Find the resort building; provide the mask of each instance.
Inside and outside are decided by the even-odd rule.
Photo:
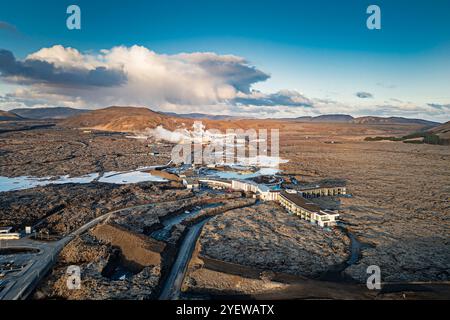
[[[231,182],[227,180],[211,179],[200,179],[199,181],[202,186],[205,186],[214,189],[230,189],[232,188],[232,184]]]
[[[324,196],[328,196],[345,195],[346,193],[346,187],[344,186],[329,186],[331,187],[323,186],[316,186],[318,187],[302,189],[298,190],[298,193],[305,198],[311,198]]]
[[[302,219],[309,221],[318,225],[322,227],[327,227],[336,225],[336,219],[339,215],[337,212],[329,210],[321,210],[318,205],[310,202],[295,191],[281,191],[279,197],[279,202],[281,206],[282,206],[290,212],[298,216]]]
[[[195,190],[199,189],[200,185],[199,180],[197,179],[187,177],[183,179],[183,185],[188,189],[195,189]]]
[[[0,240],[16,240],[20,239],[20,234],[18,233],[11,233],[12,227],[0,227]]]
[[[238,190],[247,192],[251,192],[258,196],[261,200],[268,201],[277,201],[279,197],[280,190],[277,190],[265,185],[256,183],[250,180],[232,180],[232,190]]]

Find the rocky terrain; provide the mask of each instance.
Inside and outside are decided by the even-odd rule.
[[[281,138],[281,157],[290,159],[289,163],[281,165],[285,172],[295,174],[299,181],[308,181],[332,177],[347,180],[347,190],[354,196],[350,198],[342,198],[341,211],[341,218],[361,242],[369,244],[363,248],[360,260],[344,272],[362,283],[366,278],[366,267],[374,264],[381,267],[383,281],[441,281],[450,279],[450,248],[449,244],[450,232],[450,203],[449,199],[450,189],[450,148],[446,146],[416,145],[392,142],[363,142],[366,132],[353,131],[353,133],[337,130],[335,126],[327,125],[328,131],[324,126],[321,131],[313,127],[305,127],[283,131]],[[395,133],[402,128],[397,127],[385,132]],[[324,143],[331,140],[336,143]]]
[[[0,176],[14,177],[19,176],[29,176],[42,177],[67,175],[72,176],[80,176],[96,172],[134,170],[140,167],[158,165],[163,165],[169,162],[171,149],[170,145],[152,143],[145,140],[129,139],[126,134],[64,129],[55,127],[46,129],[22,130],[25,124],[19,127],[1,123],[0,128],[9,128],[10,132],[2,133],[0,137]],[[157,151],[159,155],[152,155]]]
[[[22,228],[26,225],[36,225],[37,229],[43,232],[61,236],[66,235],[94,218],[111,211],[127,207],[193,197],[191,191],[183,190],[162,188],[150,183],[119,185],[100,183],[92,183],[88,184],[75,184],[53,185],[18,191],[0,192],[0,223],[5,226],[10,225],[15,227]]]
[[[218,121],[219,128],[253,126],[257,128],[279,127],[281,136],[280,156],[290,161],[281,165],[284,179],[295,178],[303,184],[329,179],[345,181],[352,196],[339,198],[342,223],[363,244],[360,255],[352,265],[341,269],[346,278],[365,283],[367,265],[380,265],[383,282],[427,283],[432,280],[437,286],[445,286],[450,279],[449,212],[450,150],[448,146],[420,145],[390,142],[364,142],[366,136],[402,136],[424,128],[421,124],[391,124],[320,123],[273,120],[246,120]],[[156,298],[162,277],[186,228],[197,220],[192,218],[175,225],[165,243],[156,242],[149,235],[163,226],[164,220],[209,203],[219,203],[232,210],[233,206],[252,199],[240,199],[240,194],[195,194],[171,176],[163,174],[170,182],[117,185],[95,182],[83,184],[49,185],[21,191],[0,192],[0,226],[10,225],[21,228],[26,225],[33,225],[44,233],[59,237],[67,234],[94,218],[111,211],[128,208],[116,213],[105,223],[83,235],[66,247],[56,268],[36,293],[35,298],[48,297],[74,299],[133,299]],[[326,231],[289,215],[274,203],[260,203],[222,213],[224,209],[208,208],[200,211],[199,216],[212,218],[205,226],[197,246],[197,251],[185,280],[187,291],[195,293],[238,294],[260,298],[292,297],[353,298],[374,298],[359,286],[353,287],[348,283],[323,281],[322,276],[348,260],[351,240],[338,228]],[[0,127],[0,175],[10,177],[27,175],[41,177],[66,175],[77,176],[95,172],[134,170],[141,166],[160,165],[168,162],[172,145],[149,140],[129,139],[126,134],[70,128],[61,123],[23,121],[5,122]],[[65,269],[71,264],[81,264],[84,284],[82,291],[67,291]],[[402,298],[399,294],[407,289],[389,289],[375,298]],[[126,270],[127,276],[122,280],[113,279],[118,269]],[[127,128],[133,120],[120,118],[118,124]],[[434,293],[436,297],[448,287]]]
[[[124,237],[116,234],[116,238],[112,242],[97,239],[93,234],[88,233],[72,241],[61,253],[58,263],[52,272],[41,284],[34,294],[34,299],[50,299],[91,300],[118,299],[130,299],[137,300],[151,298],[154,294],[160,278],[159,253],[146,248],[145,241],[131,234]],[[154,256],[154,259],[139,259],[145,265],[138,269],[134,269],[134,274],[121,280],[113,280],[108,277],[108,270],[119,265],[125,256],[129,259],[138,258],[143,252],[146,257]],[[67,286],[68,275],[66,274],[67,266],[75,265],[80,266],[82,285],[80,290],[70,290]],[[108,232],[97,230],[96,234],[104,235]],[[133,245],[141,249],[140,251],[133,249]]]
[[[229,202],[233,199],[240,197],[240,193],[235,193],[223,195],[204,193],[193,197],[183,199],[181,197],[176,200],[170,201],[166,201],[146,206],[142,208],[134,208],[130,210],[124,210],[113,215],[109,220],[115,223],[134,232],[148,234],[162,226],[161,220],[184,212],[187,210],[191,210],[195,207],[211,203],[219,203],[224,201]]]
[[[270,203],[263,203],[255,206],[232,210],[214,218],[205,225],[200,240],[201,250],[199,255],[228,262],[259,269],[311,277],[316,277],[327,270],[345,261],[348,257],[349,239],[338,229],[326,231],[287,213],[280,206]]]

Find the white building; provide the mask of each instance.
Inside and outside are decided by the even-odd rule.
[[[224,180],[210,179],[200,179],[199,181],[201,185],[204,185],[209,187],[213,189],[231,189],[232,187],[232,183],[228,181]]]
[[[0,227],[0,240],[16,240],[20,239],[20,234],[18,233],[11,233],[12,227]]]
[[[281,191],[279,198],[280,205],[293,214],[297,215],[302,219],[309,221],[318,225],[322,227],[327,227],[336,225],[336,221],[339,215],[339,213],[335,211],[327,210],[321,210],[319,206],[309,201],[298,194],[293,192]]]
[[[278,201],[280,191],[274,190],[267,186],[262,184],[258,184],[250,180],[232,180],[232,189],[237,190],[248,192],[251,192],[257,195],[261,200],[270,201]]]
[[[184,178],[183,181],[183,185],[188,189],[195,189],[193,190],[199,189],[200,185],[198,180],[197,179],[189,178]]]
[[[7,234],[11,232],[12,228],[13,227],[0,227],[0,234]]]

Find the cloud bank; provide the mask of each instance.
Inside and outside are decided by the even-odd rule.
[[[68,96],[89,102],[93,107],[114,104],[146,105],[155,107],[174,104],[186,105],[213,104],[232,100],[239,94],[245,95],[250,93],[251,86],[257,82],[267,80],[270,76],[252,66],[243,58],[230,55],[218,55],[214,53],[198,53],[171,55],[160,55],[142,46],[124,47],[115,47],[110,50],[103,50],[97,54],[82,54],[77,49],[56,46],[42,49],[30,55],[22,61],[18,61],[10,51],[0,50],[0,72],[3,80],[11,83],[30,86],[28,91],[34,94],[51,94]]]

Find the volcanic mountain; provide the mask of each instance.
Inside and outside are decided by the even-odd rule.
[[[16,114],[24,118],[37,120],[40,119],[63,119],[84,113],[89,112],[89,110],[69,108],[67,107],[52,107],[48,108],[22,108],[11,110],[14,114]]]
[[[184,127],[190,127],[193,120],[174,117],[161,113],[153,111],[147,108],[129,107],[120,107],[115,106],[92,111],[68,118],[60,123],[61,125],[70,127],[83,128],[88,128],[109,131],[119,131],[124,132],[141,131],[147,128],[154,128],[161,125],[165,128],[171,130]]]
[[[165,129],[172,130],[182,128],[191,129],[194,122],[199,121],[208,129],[212,128],[220,130],[243,128],[251,128],[255,129],[264,128],[278,127],[280,120],[239,119],[231,119],[213,120],[206,118],[201,118],[195,119],[182,117],[178,115],[174,116],[164,113],[153,111],[147,108],[129,107],[120,107],[114,106],[85,113],[72,117],[60,122],[60,125],[69,127],[82,128],[88,128],[109,131],[132,132],[139,132],[149,128],[155,128],[162,125]]]
[[[343,114],[328,114],[326,115],[322,115],[314,117],[307,116],[295,118],[295,120],[302,122],[319,122],[340,123],[349,123],[354,119],[352,116]]]
[[[22,117],[14,113],[0,110],[0,121],[11,121],[24,120]]]
[[[450,140],[450,121],[449,121],[445,123],[437,126],[429,130],[429,132],[433,133],[439,136],[439,138],[447,140]]]
[[[306,117],[287,119],[247,119],[243,118],[221,119],[213,119],[210,117],[201,118],[201,117],[192,118],[177,114],[171,114],[153,111],[147,108],[129,107],[119,107],[115,106],[83,113],[61,121],[59,125],[78,128],[87,128],[110,131],[131,132],[140,132],[148,128],[154,128],[161,126],[171,131],[181,128],[191,129],[194,121],[201,121],[206,129],[217,129],[222,131],[228,129],[236,129],[240,128],[245,129],[261,129],[282,128],[289,123],[291,125],[297,123],[309,123],[313,124],[330,123],[356,125],[360,124],[365,125],[379,125],[390,124],[413,125],[415,130],[425,127],[435,126],[437,123],[424,120],[391,117],[391,118],[370,117],[354,118],[348,115],[324,115],[310,118]]]
[[[368,116],[364,117],[354,118],[351,122],[359,124],[417,124],[427,126],[433,126],[440,125],[438,124],[440,123],[431,121],[419,119],[414,119],[399,117],[383,117]]]

